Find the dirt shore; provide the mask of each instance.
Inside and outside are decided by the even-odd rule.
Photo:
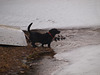
[[[5,46],[1,45],[0,48],[0,75],[7,75],[5,74],[10,75],[14,75],[19,73],[20,75],[22,73],[23,75],[26,71],[24,70],[29,70],[31,68],[30,65],[32,63],[28,63],[32,60],[33,62],[33,60],[41,58],[41,56],[42,56],[46,54],[54,54],[54,51],[50,48],[44,47],[46,48],[41,47],[35,48],[32,47],[28,40],[27,39],[28,44],[29,45],[25,47],[21,47],[9,46]],[[26,32],[24,33],[28,35],[28,32],[23,31]]]

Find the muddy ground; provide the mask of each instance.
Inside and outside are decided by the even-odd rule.
[[[1,45],[0,48],[0,75],[15,75],[24,74],[26,75],[27,71],[31,69],[29,68],[33,68],[30,66],[32,66],[31,61],[37,60],[41,58],[43,56],[48,55],[53,56],[55,54],[53,50],[53,49],[46,47],[42,48],[44,47],[33,48],[31,45],[31,41],[30,43],[29,39],[25,38],[27,39],[28,46],[24,47],[9,46],[7,46]],[[25,35],[29,36],[28,35],[28,32],[26,31],[24,31]]]
[[[83,28],[81,29],[60,29],[61,33],[60,35],[62,35],[67,39],[63,40],[58,40],[57,42],[53,41],[51,47],[52,48],[45,47],[44,49],[43,47],[33,48],[29,42],[29,41],[27,38],[28,46],[24,47],[5,46],[0,46],[0,75],[22,75],[20,74],[29,75],[50,75],[51,73],[52,72],[58,68],[60,67],[58,66],[62,64],[66,62],[60,61],[60,62],[58,61],[54,58],[53,57],[54,54],[59,52],[60,51],[66,51],[64,47],[62,46],[67,46],[66,50],[67,49],[69,51],[73,49],[78,47],[92,44],[96,44],[100,43],[99,39],[96,40],[95,37],[99,37],[95,34],[100,33],[100,29],[98,27],[97,29],[93,28]],[[38,31],[43,33],[48,31],[46,30],[34,30],[37,31]],[[26,31],[24,31],[27,36],[28,36],[28,32]]]

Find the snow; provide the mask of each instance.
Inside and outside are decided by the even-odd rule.
[[[27,46],[26,38],[25,37],[24,33],[20,28],[9,26],[0,25],[0,45],[7,45],[20,46]]]
[[[69,61],[70,63],[70,65],[68,65],[64,64],[62,68],[61,66],[59,69],[52,73],[52,75],[99,75],[100,73],[99,69],[100,71],[100,62],[99,64],[100,60],[100,45],[91,45],[89,46],[81,47],[74,50],[75,51],[66,52],[68,53],[64,52],[66,53],[60,53],[55,55],[56,59],[64,61]]]
[[[32,26],[32,29],[36,29],[53,28],[70,28],[81,27],[85,27],[100,26],[100,20],[99,22],[100,16],[100,0],[0,0],[0,24],[7,25],[20,26],[22,30],[23,29],[26,30],[30,22],[33,22],[34,24],[34,26]]]
[[[77,30],[77,29],[75,30],[69,30],[63,31],[60,33],[65,35],[64,36],[68,35],[67,36],[73,35],[73,37],[66,37],[66,40],[60,41],[59,41],[55,44],[52,43],[53,48],[57,54],[54,55],[54,57],[59,61],[61,61],[66,62],[61,65],[59,65],[61,66],[50,74],[53,75],[99,75],[100,73],[100,62],[99,64],[100,60],[100,32],[97,30],[87,29],[83,29]]]

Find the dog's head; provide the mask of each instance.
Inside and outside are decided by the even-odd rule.
[[[54,28],[48,31],[53,34],[59,34],[61,32]]]

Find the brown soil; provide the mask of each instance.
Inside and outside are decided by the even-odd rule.
[[[5,75],[11,73],[19,72],[20,70],[20,69],[24,68],[25,69],[29,69],[29,67],[27,65],[23,64],[22,60],[26,58],[27,60],[31,60],[29,59],[34,60],[41,57],[41,55],[45,54],[46,53],[50,53],[54,51],[50,48],[42,48],[44,47],[33,48],[28,42],[28,46],[24,47],[20,47],[8,46],[0,46],[0,75]]]

